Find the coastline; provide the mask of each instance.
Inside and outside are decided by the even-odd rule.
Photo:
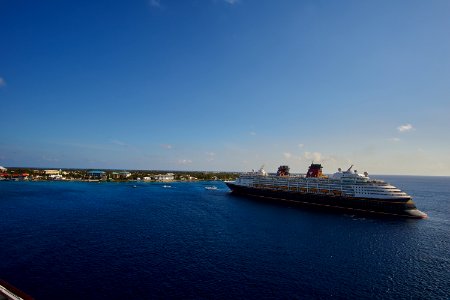
[[[218,181],[233,180],[238,177],[241,173],[235,172],[194,171],[173,171],[151,170],[133,170],[129,171],[121,170],[103,170],[81,169],[54,169],[18,168],[15,167],[7,169],[0,173],[0,181],[69,181],[92,182],[170,182],[185,181],[189,182],[206,181]]]

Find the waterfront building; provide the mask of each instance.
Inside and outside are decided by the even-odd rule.
[[[50,175],[47,177],[51,180],[59,180],[57,181],[61,180],[65,180],[64,179],[63,175],[57,174],[55,175]]]
[[[91,179],[102,180],[106,179],[106,172],[97,170],[90,170],[92,171],[88,171],[87,174],[88,179]]]
[[[120,172],[112,172],[110,176],[113,179],[123,179],[121,180],[129,178],[131,175],[131,173],[127,171],[122,171]]]
[[[47,175],[60,175],[61,170],[44,170],[44,174]]]
[[[0,167],[0,180],[6,180],[9,176],[8,172],[7,174],[7,169],[1,166]]]
[[[199,179],[197,178],[192,176],[188,174],[189,175],[183,176],[181,176],[181,180],[184,181],[193,181]]]
[[[155,175],[154,177],[156,181],[173,181],[174,179],[174,174],[172,173],[168,173],[164,175],[162,174]]]
[[[10,175],[10,179],[17,181],[20,180],[28,180],[29,178],[29,173],[13,173]]]

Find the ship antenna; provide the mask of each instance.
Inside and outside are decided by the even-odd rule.
[[[351,168],[352,170],[353,164],[348,168],[347,172],[350,172]]]

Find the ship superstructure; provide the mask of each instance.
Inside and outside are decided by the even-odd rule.
[[[427,215],[418,210],[412,200],[411,196],[392,185],[381,180],[371,179],[366,172],[359,174],[356,170],[352,171],[353,165],[345,171],[340,170],[329,177],[323,174],[321,165],[312,163],[305,175],[290,175],[288,166],[280,166],[276,175],[269,175],[262,167],[259,171],[243,174],[235,181],[226,183],[233,192],[246,195],[294,201],[311,204],[386,214],[399,215],[416,218],[423,218]]]

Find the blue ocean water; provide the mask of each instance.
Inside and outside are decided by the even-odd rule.
[[[37,299],[153,299],[157,298],[230,299],[238,298],[259,299],[275,298],[354,299],[368,298],[387,299],[450,299],[450,177],[383,176],[383,178],[411,194],[419,209],[429,214],[429,219],[423,220],[380,218],[317,210],[232,196],[222,182],[171,183],[171,189],[156,183],[15,182],[0,182],[0,277],[20,288]],[[207,190],[203,187],[214,184],[218,190]]]

